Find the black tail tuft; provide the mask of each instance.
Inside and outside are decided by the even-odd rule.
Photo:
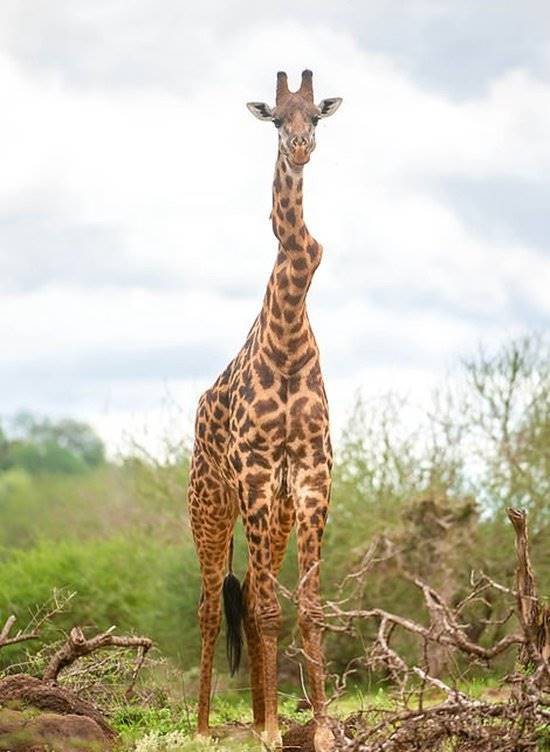
[[[241,658],[243,640],[242,636],[243,602],[242,590],[239,581],[235,575],[231,572],[224,578],[223,589],[223,601],[227,627],[226,640],[227,655],[231,677],[235,674],[239,667]]]

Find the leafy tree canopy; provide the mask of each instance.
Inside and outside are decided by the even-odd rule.
[[[20,412],[9,422],[8,427],[0,428],[0,470],[7,470],[13,468],[20,468],[33,475],[44,473],[67,474],[76,474],[98,466],[105,461],[105,446],[89,424],[71,419],[54,420],[35,416],[27,412]]]

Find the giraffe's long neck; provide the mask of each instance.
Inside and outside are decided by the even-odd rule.
[[[274,232],[279,242],[279,251],[267,288],[261,313],[262,343],[268,354],[281,369],[290,373],[297,370],[312,356],[311,332],[306,311],[306,297],[314,273],[321,260],[322,248],[309,233],[303,219],[303,168],[292,167],[285,156],[279,151],[276,164],[273,191],[272,223]]]

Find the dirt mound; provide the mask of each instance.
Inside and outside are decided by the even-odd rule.
[[[78,697],[73,693],[57,685],[48,683],[24,674],[15,674],[0,681],[0,704],[5,705],[10,702],[18,701],[26,705],[64,715],[69,714],[80,716],[85,716],[93,720],[103,731],[107,737],[112,738],[116,736],[115,732],[107,723],[101,714],[94,706]]]
[[[315,731],[315,722],[312,720],[304,725],[296,724],[290,727],[288,731],[283,736],[283,752],[315,752],[314,744],[313,740]]]
[[[0,680],[0,751],[21,752],[72,752],[76,749],[86,752],[103,752],[111,749],[116,735],[95,707],[79,698],[69,691],[56,685],[46,683],[27,675],[19,674]]]
[[[32,718],[29,710],[18,711],[5,708],[0,710],[0,752],[75,752],[106,752],[112,749],[112,741],[94,720],[84,716],[74,715],[61,715],[53,713],[40,713]]]

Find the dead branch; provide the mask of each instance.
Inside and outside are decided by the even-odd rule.
[[[54,591],[49,601],[43,606],[37,609],[24,629],[17,631],[14,635],[10,635],[17,620],[16,615],[9,615],[0,632],[0,649],[4,647],[27,641],[39,639],[43,626],[57,615],[65,610],[75,594],[61,591]]]
[[[433,587],[410,573],[398,562],[400,573],[422,593],[430,620],[425,623],[378,608],[353,608],[350,603],[360,603],[365,591],[365,581],[375,564],[385,559],[375,559],[376,547],[371,545],[356,571],[348,574],[337,593],[340,597],[345,586],[351,586],[352,595],[325,603],[321,625],[327,631],[363,638],[359,627],[366,622],[374,623],[376,629],[363,654],[351,660],[341,677],[333,677],[338,697],[345,688],[348,677],[361,667],[372,670],[383,667],[399,690],[399,701],[393,711],[372,706],[333,728],[339,748],[351,752],[441,752],[450,748],[458,752],[535,752],[541,728],[547,728],[550,721],[550,705],[547,693],[550,682],[549,656],[550,650],[550,608],[540,605],[529,555],[525,513],[510,509],[509,516],[516,533],[517,570],[516,589],[504,586],[482,573],[471,574],[471,591],[453,606]],[[487,665],[495,658],[518,646],[523,650],[529,649],[528,670],[505,677],[504,682],[510,689],[503,701],[476,699],[434,675],[424,667],[409,664],[391,643],[395,632],[400,630],[416,636],[421,644],[426,659],[428,645],[440,644],[469,658],[468,663],[477,662]],[[486,647],[470,636],[475,624],[464,624],[466,607],[474,602],[489,607],[490,616],[496,596],[516,600],[516,608],[505,612],[502,618],[482,618],[482,623],[503,626],[516,613],[521,631],[505,635]],[[424,701],[424,692],[427,685],[444,694],[444,699],[434,704]],[[293,593],[279,585],[279,592],[294,603],[298,600],[301,583]],[[303,650],[293,645],[290,654],[307,657]],[[408,686],[410,678],[417,679]]]
[[[449,740],[453,744],[451,748],[467,752],[527,752],[535,749],[537,724],[545,723],[545,713],[534,710],[530,703],[493,703],[470,699],[459,693],[440,703],[426,708],[389,713],[376,725],[369,727],[362,726],[359,732],[345,747],[350,752],[401,752],[448,749]]]
[[[339,586],[338,593],[341,594],[350,582],[355,586],[350,594],[339,603],[348,602],[353,596],[364,589],[366,581],[366,576],[373,567],[396,557],[397,553],[395,545],[390,539],[383,535],[372,541],[362,559],[358,568],[347,575]]]
[[[526,513],[521,510],[511,508],[506,511],[514,529],[516,538],[515,542],[517,558],[516,579],[518,612],[520,621],[525,637],[525,645],[519,658],[525,666],[537,666],[542,663],[546,664],[546,670],[550,677],[548,666],[550,659],[550,607],[542,605],[538,597],[535,578],[530,559],[528,543],[528,531],[526,521]]]
[[[390,644],[392,632],[396,628],[414,635],[423,643],[425,656],[428,645],[438,644],[486,664],[516,645],[528,651],[530,666],[539,668],[537,675],[544,688],[550,680],[548,657],[550,653],[550,608],[540,606],[536,591],[535,582],[529,556],[525,513],[510,509],[509,516],[516,532],[516,546],[518,562],[516,591],[501,585],[482,573],[479,577],[471,579],[472,591],[452,608],[437,590],[401,567],[401,574],[421,590],[430,618],[428,625],[378,608],[367,609],[346,607],[348,599],[326,602],[322,627],[328,631],[359,636],[358,625],[370,620],[377,624],[376,634],[362,661],[364,666],[373,669],[384,666],[403,695],[410,674],[420,676],[419,671],[412,671]],[[475,601],[486,603],[486,595],[491,591],[516,597],[521,633],[507,634],[489,646],[482,645],[470,636],[471,626],[460,619],[466,605]],[[347,582],[353,582],[357,590],[373,564],[374,551],[371,545],[358,570],[345,577]],[[487,619],[486,623],[503,626],[514,613],[509,610],[502,619]],[[424,672],[424,684],[429,673]]]
[[[380,621],[377,636],[371,654],[375,663],[379,660],[382,664],[386,665],[392,678],[399,687],[402,694],[405,690],[406,678],[408,674],[408,666],[398,653],[390,647],[390,638],[392,629],[396,625],[383,616]]]
[[[42,676],[44,682],[56,683],[59,673],[78,659],[100,649],[115,647],[122,648],[138,648],[138,660],[133,674],[132,687],[146,654],[152,646],[152,642],[149,638],[130,636],[117,636],[112,634],[114,627],[88,640],[80,627],[73,627],[65,643],[51,658]]]
[[[17,618],[12,614],[6,621],[0,633],[0,645],[6,644],[7,639],[9,638],[9,634]]]
[[[413,666],[412,671],[424,682],[431,685],[444,692],[449,697],[455,700],[469,701],[466,695],[455,688],[450,687],[440,679],[431,676],[425,671],[417,666]]]
[[[126,698],[129,699],[133,696],[135,684],[140,670],[141,670],[147,654],[153,642],[149,641],[149,646],[142,645],[138,646],[136,660],[130,679],[130,683],[126,692]]]
[[[550,684],[549,656],[550,648],[550,608],[541,605],[529,556],[526,517],[523,512],[509,510],[508,514],[515,530],[517,559],[516,590],[501,585],[483,574],[471,578],[472,591],[453,607],[430,585],[401,569],[401,573],[421,591],[430,617],[429,624],[423,624],[409,618],[380,609],[347,608],[347,600],[325,604],[323,627],[329,631],[359,635],[358,625],[370,620],[377,624],[377,631],[364,656],[355,662],[371,669],[383,666],[400,689],[401,703],[393,712],[373,707],[348,722],[338,737],[342,748],[352,752],[397,752],[452,749],[462,752],[534,752],[541,728],[548,728],[550,713],[547,691]],[[473,660],[485,663],[517,645],[525,652],[527,670],[505,677],[505,683],[515,688],[506,701],[494,702],[473,698],[418,666],[410,666],[389,643],[394,628],[416,635],[424,647],[424,655],[429,644],[438,643],[459,651]],[[484,603],[495,592],[502,596],[514,597],[521,633],[508,634],[487,648],[468,636],[471,625],[462,623],[465,606],[474,602]],[[423,691],[428,684],[444,694],[444,701],[426,705],[423,701]],[[357,573],[346,578],[355,584],[369,572],[372,556],[362,562]],[[405,700],[404,688],[411,675],[421,680],[421,688]],[[503,618],[486,619],[488,623],[502,625],[512,616],[509,611]],[[413,698],[413,708],[407,703]],[[373,718],[381,719],[373,724]]]
[[[325,607],[325,613],[326,619],[338,619],[338,624],[325,620],[322,625],[326,630],[336,632],[353,633],[353,622],[373,619],[390,622],[413,634],[429,642],[434,642],[453,647],[457,647],[463,652],[485,661],[489,661],[507,650],[511,646],[515,644],[523,644],[524,640],[522,636],[518,634],[507,635],[490,647],[486,648],[469,640],[463,630],[455,622],[447,623],[447,631],[441,632],[433,632],[431,627],[427,627],[413,620],[378,608],[370,609],[359,609],[343,610],[336,604],[329,601]]]
[[[0,633],[0,648],[20,643],[26,641],[35,640],[39,638],[39,633],[38,629],[26,630],[20,630],[14,635],[10,637],[10,633],[16,621],[15,615],[11,615],[6,621]]]

